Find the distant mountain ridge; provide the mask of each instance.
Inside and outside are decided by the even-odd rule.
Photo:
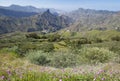
[[[47,10],[49,9],[51,13],[55,13],[56,12],[60,14],[64,13],[64,11],[51,8],[37,8],[33,6],[23,6],[12,4],[12,5],[5,7],[7,6],[0,6],[0,8],[7,9],[15,11],[29,12],[42,13],[43,13]]]
[[[102,10],[86,9],[80,8],[77,10],[72,11],[67,13],[63,11],[54,9],[49,9],[49,10],[46,8],[38,8],[31,6],[26,6],[12,5],[8,7],[6,7],[0,6],[0,33],[6,33],[18,31],[30,32],[39,31],[43,31],[52,32],[57,31],[64,28],[68,30],[78,32],[78,31],[95,30],[112,30],[119,29],[120,31],[120,11],[114,11]]]
[[[35,15],[30,17],[17,18],[13,17],[0,16],[0,34],[12,32],[18,31],[27,32],[41,31],[52,32],[59,30],[63,28],[68,27],[71,22],[69,18],[69,17],[64,16],[60,16],[52,14],[48,9],[47,11],[42,14]]]
[[[103,10],[99,10],[89,9],[79,8],[78,10],[70,11],[72,12],[68,13],[68,16],[72,17],[74,20],[79,20],[81,16],[82,17],[86,17],[98,15],[103,15],[101,16],[107,15],[111,15],[117,13],[117,11],[113,11]]]
[[[0,8],[0,15],[2,16],[15,17],[19,18],[22,17],[29,17],[37,14],[39,13],[32,12],[28,12],[16,11],[11,10],[7,9],[4,9]]]
[[[0,15],[11,17],[29,17],[37,14],[41,14],[48,10],[48,8],[38,8],[31,6],[24,6],[14,5],[15,4],[5,7],[7,6],[0,6]],[[58,15],[62,15],[63,12],[64,14],[64,11],[59,10],[51,8],[49,9],[52,14]]]
[[[119,14],[118,15],[119,11],[114,11],[102,10],[98,10],[88,9],[78,8],[80,9],[71,12],[66,15],[70,17],[75,21],[73,25],[71,25],[68,29],[72,31],[79,31],[88,30],[99,29],[101,30],[114,29],[117,27],[120,27],[120,23],[117,22],[120,22],[119,17],[118,18],[114,16],[120,15]]]

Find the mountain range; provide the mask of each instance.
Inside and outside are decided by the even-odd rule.
[[[0,8],[14,11],[28,12],[41,13],[42,13],[49,9],[51,13],[56,13],[56,12],[60,14],[65,13],[65,11],[60,10],[52,8],[37,8],[33,6],[23,6],[12,4],[12,5],[5,7],[7,6],[0,6]]]
[[[80,8],[77,10],[76,10],[69,12],[65,12],[61,10],[54,9],[42,8],[38,8],[31,6],[26,6],[12,5],[8,7],[6,7],[0,6],[0,34],[12,32],[18,31],[27,32],[40,31],[53,32],[62,29],[66,29],[72,31],[76,31],[93,30],[116,30],[114,29],[120,30],[120,12],[118,11],[112,11],[102,10],[86,9]]]
[[[3,34],[1,33],[6,33],[18,31],[28,32],[39,31],[44,31],[51,32],[56,31],[69,26],[70,21],[71,22],[69,18],[66,16],[58,16],[51,13],[50,12],[48,9],[47,11],[46,11],[42,14],[38,14],[33,16],[27,17],[18,18],[12,17],[0,16],[0,33]]]
[[[104,30],[111,29],[120,28],[120,22],[119,24],[120,20],[120,14],[119,10],[118,13],[116,10],[116,12],[114,11],[100,10],[86,9],[80,8],[77,10],[73,11],[69,13],[68,12],[68,16],[72,18],[75,22],[68,28],[72,31],[76,31],[91,30],[95,29]]]

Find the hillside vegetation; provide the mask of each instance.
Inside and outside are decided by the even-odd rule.
[[[119,81],[120,79],[119,74],[120,76],[120,67],[119,69],[120,63],[120,32],[116,31],[101,31],[93,30],[95,31],[81,32],[60,31],[59,32],[47,34],[35,33],[13,33],[1,35],[0,44],[0,59],[1,57],[0,64],[0,72],[1,70],[0,76],[2,81],[11,80],[11,81],[15,80],[20,81],[27,81],[25,80],[33,81],[31,80],[37,81],[41,80],[48,81],[61,81],[59,80],[66,81],[85,81],[83,80],[91,81],[96,80],[94,81],[99,81],[103,80],[108,81]]]

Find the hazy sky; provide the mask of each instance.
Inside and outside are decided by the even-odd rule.
[[[8,6],[12,4],[22,5],[27,6],[25,5],[30,5],[40,8],[54,8],[64,10],[70,10],[68,11],[80,8],[85,8],[94,9],[101,10],[99,9],[106,10],[113,10],[115,11],[120,10],[120,0],[0,0],[0,6]]]

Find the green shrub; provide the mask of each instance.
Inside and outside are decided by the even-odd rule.
[[[58,68],[72,67],[73,67],[77,65],[77,60],[78,60],[76,55],[69,52],[55,52],[52,57],[52,59],[50,65]]]
[[[18,49],[16,49],[16,52],[21,56],[25,56],[26,53],[31,50],[41,50],[45,52],[49,52],[54,51],[54,45],[51,43],[44,43],[40,44],[42,43],[38,44],[34,44],[31,42],[25,42],[27,43],[22,43],[18,45]]]
[[[86,47],[80,49],[80,51],[79,49],[77,53],[71,51],[61,52],[62,51],[47,53],[44,52],[44,53],[40,51],[37,51],[29,52],[28,57],[32,63],[34,63],[40,65],[45,65],[54,67],[61,68],[71,67],[78,66],[82,64],[94,64],[105,63],[110,61],[114,61],[113,60],[119,63],[119,60],[115,60],[115,58],[114,60],[115,54],[107,49],[94,47],[92,48],[84,48]]]
[[[76,66],[79,62],[78,61],[79,58],[74,54],[69,52],[55,52],[47,53],[40,51],[31,51],[27,53],[27,57],[30,61],[32,63],[39,65],[43,65],[50,66],[58,68],[72,67]]]
[[[61,40],[60,36],[61,38],[61,36],[57,34],[52,34],[54,35],[50,35],[48,38],[48,41],[51,42],[56,42],[57,40],[57,42]]]
[[[112,44],[109,48],[109,50],[110,50],[118,54],[119,56],[120,54],[120,47],[118,43],[114,43],[116,44]]]
[[[104,41],[100,38],[95,38],[94,37],[93,42],[98,43],[102,43]]]
[[[40,39],[47,39],[47,36],[46,35],[42,35],[41,34]]]
[[[78,42],[80,44],[91,44],[91,41],[86,38],[83,37],[79,39]]]
[[[75,32],[71,32],[71,36],[74,36],[78,33]]]
[[[116,53],[115,60],[114,58],[115,62],[120,63],[120,42],[115,41],[117,42],[114,43],[110,45],[112,46],[109,47],[109,50],[114,51],[112,52]]]
[[[71,43],[69,38],[65,38],[64,41],[68,46],[70,43]]]
[[[26,34],[26,37],[29,38],[39,39],[40,37],[35,33],[29,33],[31,34]]]
[[[65,39],[64,42],[68,45],[66,46],[72,47],[73,51],[74,50],[82,47],[80,46],[83,44],[91,44],[91,41],[86,38],[81,38],[77,39]],[[73,49],[74,48],[76,49]]]
[[[84,48],[80,50],[80,57],[81,55],[84,59],[85,61],[86,59],[86,64],[87,62],[92,64],[103,63],[108,62],[113,56],[113,52],[110,51],[106,49],[102,48],[92,47],[94,48]]]
[[[40,45],[39,48],[41,50],[45,52],[49,52],[54,51],[54,45],[51,43],[44,43]]]
[[[16,51],[20,56],[24,56],[26,53],[27,52],[30,50],[37,50],[39,47],[37,45],[30,43],[22,43],[18,45],[18,49]]]
[[[51,61],[47,58],[47,54],[46,56],[47,53],[43,53],[42,51],[30,51],[29,53],[28,51],[27,57],[30,61],[32,63],[39,65],[45,65],[49,63]]]
[[[120,36],[114,36],[116,37],[112,37],[111,40],[116,41],[120,41]]]

